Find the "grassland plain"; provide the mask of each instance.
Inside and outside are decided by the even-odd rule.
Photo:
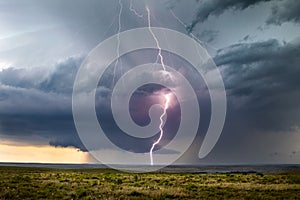
[[[142,174],[135,174],[125,173],[109,169],[62,169],[40,168],[12,167],[0,167],[0,199],[300,199],[300,175],[299,171],[284,173],[235,173],[213,174],[203,174],[183,173],[179,172],[173,173],[161,172]]]

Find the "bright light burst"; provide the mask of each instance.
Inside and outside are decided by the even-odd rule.
[[[163,112],[160,117],[160,126],[159,124],[160,135],[157,141],[153,143],[151,148],[150,151],[150,160],[152,166],[153,164],[153,151],[155,147],[161,140],[164,133],[163,128],[164,121],[163,119],[167,113],[167,109],[169,108],[169,105],[171,98],[170,94],[164,94],[164,98],[165,100],[163,108]]]

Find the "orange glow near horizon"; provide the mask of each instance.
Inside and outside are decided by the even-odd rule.
[[[22,145],[6,143],[0,143],[0,162],[5,162],[40,163],[64,163],[68,164],[72,163],[74,164],[89,163],[91,160],[89,153],[80,151],[78,149],[70,147],[65,148],[61,147],[55,147],[47,145],[41,145],[36,146],[28,145]]]

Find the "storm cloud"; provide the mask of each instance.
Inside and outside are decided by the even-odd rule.
[[[280,25],[286,22],[289,22],[300,23],[300,11],[299,13],[300,7],[300,1],[296,0],[286,0],[281,2],[280,2],[272,7],[272,11],[266,22],[269,26],[271,24],[276,25]]]
[[[73,56],[57,63],[51,68],[11,68],[5,69],[0,72],[0,128],[2,137],[13,136],[28,136],[34,140],[34,137],[43,138],[51,143],[51,145],[64,147],[73,146],[85,150],[77,136],[72,116],[71,103],[71,93],[76,73],[82,60],[82,56]]]
[[[226,11],[230,9],[235,10],[243,10],[251,6],[253,6],[262,2],[267,2],[272,0],[225,0],[227,1],[219,0],[204,0],[202,1],[198,1],[199,3],[199,8],[196,13],[195,17],[191,23],[187,28],[188,32],[192,32],[197,23],[199,23],[203,22],[209,18],[211,16],[218,16],[222,14]]]
[[[300,78],[300,50],[299,1],[295,0],[219,0],[175,1],[171,2],[175,17],[169,12],[168,1],[133,1],[133,8],[144,17],[138,17],[130,8],[130,0],[122,0],[123,8],[121,15],[121,31],[148,26],[146,4],[151,9],[151,25],[173,29],[182,33],[191,32],[205,43],[211,43],[207,46],[211,55],[222,75],[227,95],[227,112],[225,125],[220,138],[213,150],[205,159],[201,160],[197,156],[206,130],[210,123],[211,107],[208,92],[203,81],[198,85],[201,78],[186,61],[164,52],[164,61],[170,66],[187,77],[190,82],[197,86],[201,106],[200,131],[190,149],[181,158],[182,163],[261,163],[276,162],[283,163],[300,162],[299,146],[300,120]],[[85,56],[98,44],[106,38],[118,32],[119,1],[92,1],[85,3],[78,1],[43,1],[30,0],[25,4],[14,1],[1,2],[0,24],[2,28],[0,32],[0,93],[0,141],[7,139],[30,145],[45,144],[62,147],[74,147],[82,151],[87,151],[81,142],[75,127],[72,114],[72,93],[75,76]],[[111,119],[105,113],[110,106],[109,97],[111,93],[113,66],[100,80],[104,83],[97,88],[96,105],[103,114],[102,123],[106,125],[109,134],[115,134],[116,127],[112,127]],[[117,79],[126,71],[137,65],[155,61],[157,57],[157,50],[138,50],[119,59],[124,68],[114,71]],[[144,118],[148,118],[148,104],[143,104],[143,98],[162,88],[153,86],[139,88],[135,95],[141,97],[139,106],[133,101],[131,106],[133,111],[143,115],[133,117],[134,121],[141,125],[147,124]],[[140,149],[144,144],[134,141],[128,144]],[[171,148],[163,153],[176,154]],[[267,27],[258,31],[257,27]],[[106,149],[105,144],[99,148]],[[185,23],[190,25],[186,30]],[[174,128],[171,123],[170,128]]]
[[[216,64],[220,67],[224,75],[227,93],[233,102],[233,106],[247,114],[249,118],[249,122],[253,122],[256,128],[261,128],[274,131],[283,130],[289,130],[291,127],[300,125],[300,121],[298,117],[300,110],[299,102],[300,98],[300,82],[298,76],[300,73],[300,59],[298,55],[300,54],[300,42],[299,40],[294,43],[282,43],[274,39],[266,41],[251,43],[244,43],[233,45],[224,49],[220,50],[215,59]],[[235,101],[239,102],[238,105]]]

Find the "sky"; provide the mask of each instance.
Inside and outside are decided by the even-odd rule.
[[[187,77],[197,92],[201,113],[198,133],[192,144],[175,163],[184,164],[246,164],[275,163],[284,164],[289,163],[300,164],[300,48],[300,2],[296,0],[165,0],[105,0],[101,1],[91,0],[40,1],[36,0],[19,1],[15,0],[8,1],[0,0],[0,162],[97,163],[80,139],[74,123],[72,112],[72,94],[75,78],[80,66],[91,50],[106,39],[119,32],[148,26],[146,5],[151,12],[151,26],[172,29],[187,35],[196,37],[206,49],[222,76],[227,98],[227,111],[223,131],[213,150],[204,159],[199,159],[198,153],[208,126],[211,113],[211,104],[205,83],[187,62],[174,55],[164,52],[166,63]],[[144,153],[150,146],[152,140],[142,142],[138,140],[130,140],[123,142],[126,138],[120,136],[121,132],[113,118],[109,104],[113,88],[112,64],[104,77],[100,79],[96,96],[96,108],[98,120],[110,139],[128,151]],[[133,121],[143,127],[149,123],[148,111],[152,104],[159,101],[158,93],[164,89],[158,85],[145,85],[136,91],[130,105]],[[157,50],[145,50],[141,52],[133,52],[121,58],[124,72],[129,70],[131,66],[148,62],[156,58]],[[166,134],[164,140],[166,144],[173,139],[180,120],[180,107],[176,106],[169,109],[165,128]],[[103,144],[96,149],[105,152],[111,157],[111,150]],[[164,154],[169,155],[178,153],[172,149],[166,149]],[[179,147],[184,144],[185,138],[177,141]],[[123,75],[118,73],[117,80]],[[178,65],[186,67],[179,69]],[[186,138],[190,136],[187,131]]]

